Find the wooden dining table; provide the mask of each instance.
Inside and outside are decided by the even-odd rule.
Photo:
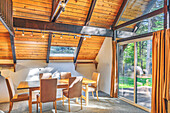
[[[40,88],[40,81],[21,81],[17,88],[17,90],[28,89],[29,89],[29,113],[32,113],[32,104],[36,104],[37,103],[36,101],[32,101],[32,91],[39,90]],[[82,95],[82,97],[85,101],[85,105],[87,106],[89,101],[88,86],[88,85],[92,83],[96,83],[97,82],[92,80],[85,78],[84,77],[82,82],[85,87],[86,87],[85,92],[85,96]],[[69,79],[59,79],[58,78],[57,83],[56,85],[57,89],[68,88]],[[57,100],[62,100],[62,98],[57,98]]]

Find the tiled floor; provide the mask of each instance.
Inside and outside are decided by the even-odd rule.
[[[102,92],[99,92],[99,101],[97,101],[97,99],[90,96],[89,105],[87,106],[85,106],[85,102],[83,100],[83,110],[81,110],[80,104],[76,104],[74,99],[71,100],[71,112],[82,113],[148,113],[144,111],[125,102],[118,99],[108,97],[110,96]],[[12,113],[28,113],[28,102],[26,101],[24,102],[20,102],[14,103],[14,104],[13,108]],[[68,107],[67,100],[65,100],[65,104],[66,105],[62,106],[62,101],[58,101],[57,104],[57,112],[60,113],[64,113],[68,112]],[[52,103],[44,103],[43,106],[43,113],[52,113],[54,112],[53,105]],[[9,103],[1,103],[0,106],[0,110],[5,111],[3,112],[8,112]],[[36,105],[33,105],[33,113],[36,113]]]

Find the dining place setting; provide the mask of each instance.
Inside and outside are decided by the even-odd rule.
[[[35,104],[36,104],[36,111],[42,113],[43,109],[43,103],[53,102],[53,108],[55,108],[55,113],[57,113],[57,101],[62,101],[62,105],[64,106],[66,99],[68,102],[68,109],[69,113],[71,111],[70,106],[70,99],[76,98],[76,103],[79,104],[78,100],[80,99],[80,104],[81,110],[83,109],[82,104],[82,100],[85,100],[85,106],[88,106],[89,100],[89,92],[92,92],[92,96],[94,97],[94,92],[96,92],[97,101],[98,99],[99,101],[98,94],[98,84],[100,76],[100,73],[94,72],[93,71],[92,78],[90,79],[85,78],[82,76],[75,76],[77,77],[72,76],[71,72],[61,72],[60,71],[59,76],[54,76],[50,73],[40,73],[39,75],[39,79],[34,81],[21,81],[18,86],[17,89],[18,90],[24,90],[26,89],[30,92],[28,93],[22,93],[16,94],[15,91],[13,83],[11,78],[6,78],[6,82],[9,94],[10,102],[9,109],[9,113],[12,111],[13,105],[15,102],[24,101],[28,101],[29,113],[32,113],[32,105]],[[61,95],[63,96],[58,96],[57,92],[59,91],[57,90],[61,90]],[[33,93],[36,92],[35,98],[37,99],[33,100]],[[85,95],[83,95],[83,92],[85,92]]]

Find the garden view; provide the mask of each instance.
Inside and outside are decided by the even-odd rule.
[[[118,57],[119,63],[118,67],[119,69],[119,96],[124,97],[138,104],[147,108],[151,108],[151,100],[152,80],[152,41],[151,39],[149,40],[142,40],[137,42],[129,43],[123,45],[119,45],[119,53]],[[163,28],[164,18],[164,14],[160,14],[156,16],[142,21],[136,24],[136,28],[132,31],[137,35],[156,31],[164,29]],[[150,12],[151,12],[160,8],[163,7],[163,0],[157,0],[155,4],[151,9]],[[134,96],[134,89],[136,85],[136,93]],[[134,60],[136,61],[136,65],[134,64]],[[135,95],[136,99],[134,97]],[[135,80],[136,77],[136,82]]]

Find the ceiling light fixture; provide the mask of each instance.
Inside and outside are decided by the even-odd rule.
[[[66,5],[66,1],[64,0],[62,0],[61,3],[62,10],[64,13]]]
[[[22,31],[22,36],[24,36],[24,31]]]
[[[42,34],[42,38],[44,38],[44,31]]]
[[[60,38],[62,39],[63,38],[63,34],[61,34]]]
[[[32,30],[31,36],[33,36],[33,32]]]
[[[55,34],[53,32],[53,38],[55,38]]]

